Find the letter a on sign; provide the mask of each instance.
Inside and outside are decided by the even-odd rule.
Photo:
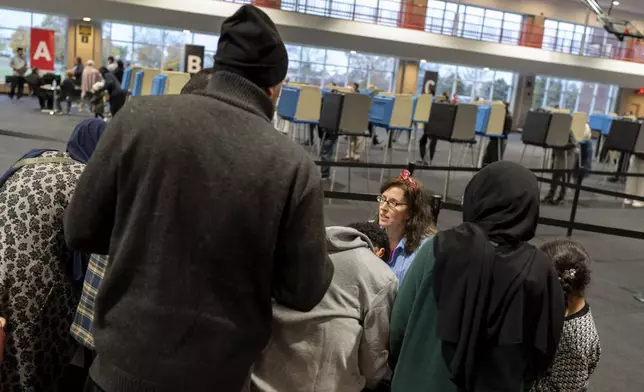
[[[50,62],[51,60],[51,56],[48,48],[46,42],[42,41],[38,44],[35,53],[33,57],[33,60],[39,60],[42,56],[46,61]]]
[[[37,68],[44,71],[53,71],[54,67],[55,39],[55,32],[52,30],[48,30],[33,28],[31,31],[30,52],[31,68]]]

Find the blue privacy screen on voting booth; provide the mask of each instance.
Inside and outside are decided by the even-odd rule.
[[[475,129],[475,133],[479,135],[484,135],[486,134],[489,121],[491,113],[491,105],[482,105],[478,107]]]
[[[391,118],[395,101],[395,97],[389,96],[378,95],[374,97],[373,96],[371,108],[369,115],[369,120],[370,122],[380,126],[386,127],[389,125]]]
[[[158,74],[152,79],[151,95],[164,95],[165,93],[166,86],[168,77],[164,74]]]
[[[283,118],[289,120],[294,120],[297,108],[299,98],[300,94],[300,89],[297,87],[288,86],[284,86],[281,91],[278,108],[278,115]]]
[[[137,72],[136,73],[134,77],[134,82],[132,90],[132,96],[141,96],[143,84],[144,71],[142,70]]]
[[[608,115],[604,114],[592,114],[589,118],[589,124],[592,130],[600,131],[604,135],[608,135],[612,126],[613,116]]]
[[[127,68],[124,72],[121,87],[126,90],[130,90],[130,85],[132,77],[132,68]]]

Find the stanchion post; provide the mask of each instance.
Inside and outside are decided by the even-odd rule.
[[[407,170],[411,173],[409,174],[413,175],[416,168],[416,167],[415,163],[411,162],[409,162],[408,165]]]
[[[572,208],[569,221],[569,226],[567,230],[567,237],[571,237],[573,230],[572,226],[575,222],[579,198],[581,190],[581,186],[583,179],[583,174],[581,169],[575,170],[577,176],[576,179],[575,191],[574,194]]]

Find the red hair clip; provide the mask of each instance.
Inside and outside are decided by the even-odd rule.
[[[416,192],[418,187],[416,182],[415,182],[411,176],[411,172],[406,169],[402,169],[401,173],[399,178],[404,181],[408,183],[409,183],[410,187],[415,190]]]

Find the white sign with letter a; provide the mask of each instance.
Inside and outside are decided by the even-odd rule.
[[[47,43],[44,41],[40,41],[35,51],[33,56],[33,60],[38,60],[42,58],[43,58],[48,62],[52,61],[52,59]]]

